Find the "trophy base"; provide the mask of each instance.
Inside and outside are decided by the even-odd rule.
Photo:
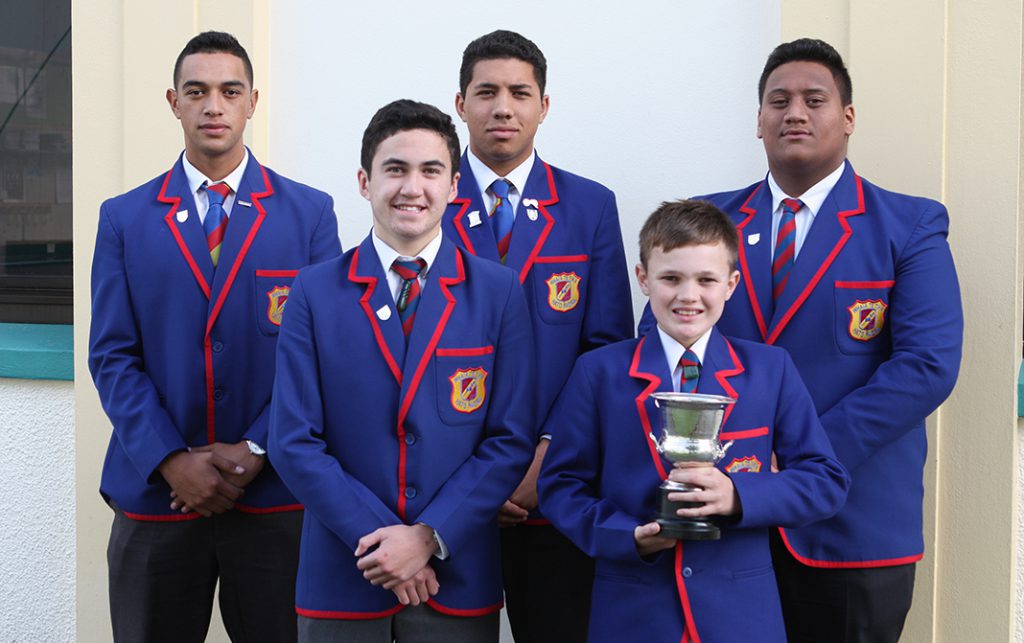
[[[672,539],[698,541],[719,540],[721,533],[718,526],[709,521],[699,520],[689,520],[657,518],[656,522],[661,526],[659,536]]]

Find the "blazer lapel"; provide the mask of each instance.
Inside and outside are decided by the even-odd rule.
[[[405,360],[405,338],[399,316],[382,267],[371,238],[367,236],[353,254],[349,267],[347,278],[352,282],[365,285],[365,289],[360,301],[360,305],[372,329],[374,337],[381,354],[398,384],[402,385],[402,367]]]
[[[552,213],[553,206],[558,203],[559,199],[550,167],[537,156],[535,160],[517,207],[506,265],[519,273],[520,283],[524,282],[536,258],[540,253],[555,223],[555,218]]]
[[[728,341],[717,329],[713,329],[704,357],[697,392],[702,394],[719,395],[727,396],[739,401],[740,395],[733,378],[745,371],[743,365]],[[726,406],[722,423],[724,428],[736,404]]]
[[[211,285],[214,274],[214,268],[206,240],[206,236],[199,219],[194,197],[190,191],[180,158],[165,177],[156,201],[170,206],[163,218],[169,229],[187,268],[191,272],[203,294],[209,299],[211,295]]]
[[[464,152],[460,166],[461,172],[458,184],[458,194],[451,204],[457,208],[452,220],[453,226],[463,246],[472,254],[496,261],[500,259],[497,250],[497,245],[492,228],[488,220],[488,213],[478,186],[469,164],[467,156]]]
[[[852,235],[852,231],[846,218],[864,213],[864,199],[860,180],[847,160],[845,169],[839,181],[825,200],[816,216],[794,265],[785,289],[777,302],[769,327],[766,343],[773,344],[816,287]]]
[[[743,285],[746,290],[754,318],[763,339],[767,337],[767,324],[773,314],[771,265],[774,242],[771,236],[772,223],[771,192],[766,181],[762,181],[753,190],[739,211],[746,217],[736,226],[740,235],[739,244],[739,262]],[[768,269],[762,270],[765,265]]]
[[[219,261],[215,272],[211,297],[211,307],[207,327],[207,333],[213,327],[255,237],[267,215],[267,206],[262,200],[271,198],[274,191],[266,172],[250,152],[245,172],[239,186],[229,219]]]
[[[644,440],[647,445],[653,465],[662,479],[667,479],[668,471],[663,458],[656,448],[655,438],[661,433],[660,412],[650,395],[656,391],[672,392],[672,381],[658,332],[655,328],[642,338],[636,346],[628,375],[637,380],[642,387],[634,400],[643,434],[636,438]]]

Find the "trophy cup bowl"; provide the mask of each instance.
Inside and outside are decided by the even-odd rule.
[[[732,442],[722,445],[719,439],[725,408],[736,401],[731,397],[690,393],[678,393],[660,392],[651,395],[660,411],[661,423],[661,436],[649,435],[660,454],[673,463],[692,463],[696,465],[712,466],[722,458]],[[675,492],[690,492],[699,489],[694,486],[665,479],[660,488],[659,512],[655,519],[661,527],[660,536],[684,540],[716,540],[720,538],[720,529],[712,520],[678,517],[676,509],[698,507],[704,503],[685,501],[670,501],[667,494]]]

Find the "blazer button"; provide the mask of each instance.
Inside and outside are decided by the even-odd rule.
[[[414,434],[410,433],[406,433],[405,438],[405,443],[410,446],[414,444],[416,441],[416,437]]]
[[[404,496],[408,499],[413,499],[417,494],[417,490],[413,487],[406,487]]]
[[[224,347],[223,343],[220,341],[216,341],[212,344],[212,348],[213,352],[217,352],[218,353],[222,351]]]
[[[684,578],[688,578],[691,577],[692,573],[692,569],[689,567],[684,567],[682,570],[682,574]]]
[[[218,401],[224,398],[224,392],[223,390],[218,388],[219,389],[215,389],[213,394],[214,400]]]

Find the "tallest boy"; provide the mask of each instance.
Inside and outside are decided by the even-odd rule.
[[[546,59],[535,43],[514,32],[498,30],[472,41],[464,51],[455,108],[469,129],[469,148],[463,158],[457,196],[444,214],[444,232],[471,253],[503,263],[518,273],[530,309],[539,365],[536,387],[538,429],[536,455],[527,475],[501,512],[506,603],[513,633],[520,641],[585,641],[593,563],[537,513],[536,479],[548,442],[538,432],[580,353],[632,336],[631,294],[614,194],[601,185],[546,164],[534,152],[534,137],[550,106],[545,90]]]

